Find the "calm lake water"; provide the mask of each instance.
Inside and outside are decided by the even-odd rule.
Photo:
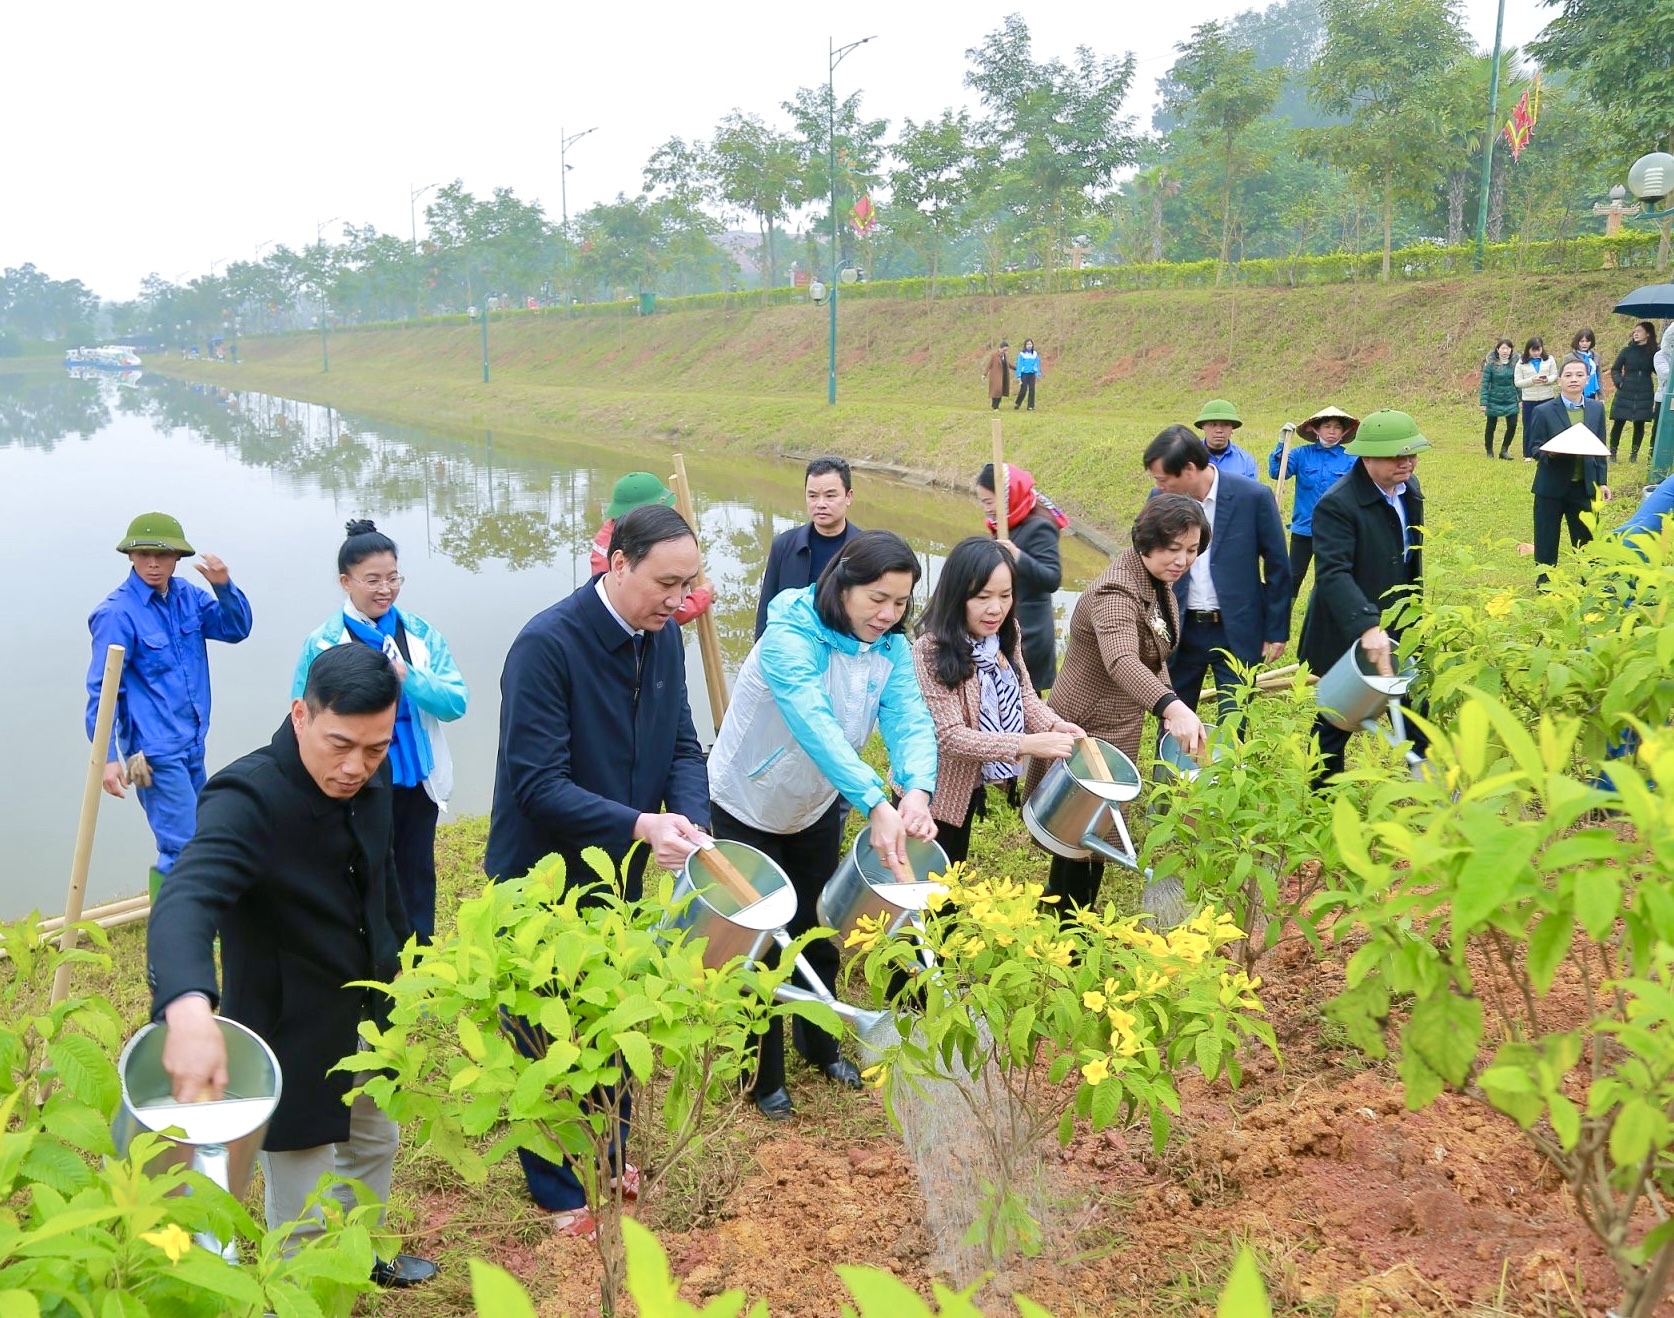
[[[127,573],[113,548],[136,513],[158,508],[177,515],[197,549],[221,555],[253,605],[254,634],[240,645],[210,644],[214,707],[208,754],[210,772],[267,741],[286,715],[291,677],[303,638],[341,604],[334,559],[348,518],[370,516],[398,543],[405,584],[400,603],[444,631],[471,690],[471,709],[447,731],[457,766],[452,816],[487,811],[492,791],[500,668],[509,644],[530,616],[588,580],[588,553],[616,477],[629,470],[671,471],[668,447],[605,437],[447,434],[369,420],[315,405],[145,376],[136,381],[0,373],[0,517],[24,566],[14,584],[7,632],[8,692],[0,707],[0,918],[62,912],[88,755],[84,724],[89,612]],[[717,620],[729,672],[740,666],[751,644],[759,581],[771,536],[803,519],[801,463],[687,452],[706,566],[718,589]],[[930,583],[948,546],[982,526],[972,499],[859,473],[853,514],[859,525],[897,530],[925,555]],[[87,899],[89,905],[142,891],[154,849],[139,806],[131,797],[102,800]],[[696,723],[705,743],[713,734],[694,629],[687,628],[688,675]],[[1104,557],[1083,542],[1065,539],[1066,583],[1078,587],[1102,569]],[[978,417],[972,435],[973,470],[986,458],[987,428]],[[179,575],[201,582],[188,559]],[[1063,618],[1076,595],[1058,597]]]

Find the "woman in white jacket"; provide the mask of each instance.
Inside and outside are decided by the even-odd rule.
[[[314,658],[337,645],[361,642],[385,652],[402,681],[402,694],[389,758],[393,781],[395,873],[409,920],[421,943],[429,943],[434,932],[436,875],[434,845],[439,809],[444,807],[452,786],[452,761],[441,726],[464,715],[469,693],[442,634],[421,618],[394,606],[404,581],[398,570],[397,546],[369,520],[354,520],[346,524],[347,538],[338,552],[339,582],[347,597],[341,609],[307,638],[293,678],[293,700],[301,697]]]
[[[1529,462],[1535,461],[1535,453],[1530,441],[1530,421],[1534,407],[1556,396],[1559,366],[1553,357],[1545,353],[1543,341],[1540,336],[1532,336],[1526,341],[1525,350],[1514,366],[1514,383],[1520,394],[1524,442],[1524,461]]]
[[[904,863],[906,837],[933,838],[937,829],[928,807],[936,785],[936,740],[933,722],[919,688],[905,628],[920,565],[910,545],[890,531],[871,531],[851,537],[812,587],[781,594],[769,607],[768,624],[738,676],[726,717],[708,760],[714,836],[756,846],[782,866],[798,894],[797,918],[787,927],[793,936],[819,924],[815,910],[818,895],[839,864],[844,819],[850,806],[869,818],[873,842],[886,865]],[[763,1039],[754,1100],[764,1115],[781,1119],[793,1111],[785,1086],[783,1033],[774,1027]],[[858,1089],[859,1072],[839,1054],[837,1038],[797,1021],[793,1039],[803,1056],[836,1083]],[[881,731],[895,782],[902,792],[899,808],[890,803],[887,783],[859,755],[875,728]],[[825,983],[835,989],[840,953],[831,939],[810,944],[804,956]]]

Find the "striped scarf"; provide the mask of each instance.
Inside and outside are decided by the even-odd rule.
[[[1015,671],[999,663],[999,640],[996,634],[980,641],[972,640],[972,657],[980,677],[979,729],[986,732],[1019,735],[1024,734],[1025,726],[1021,690]],[[1005,782],[1019,776],[1019,764],[1009,761],[990,761],[982,766],[983,783]]]

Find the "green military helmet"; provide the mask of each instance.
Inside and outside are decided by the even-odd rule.
[[[1235,429],[1244,425],[1233,403],[1225,399],[1212,399],[1204,404],[1197,419],[1193,423],[1195,427],[1201,428],[1206,422],[1217,421],[1230,423]]]
[[[1351,442],[1345,446],[1345,452],[1363,457],[1395,458],[1415,454],[1432,446],[1409,414],[1400,410],[1384,409],[1372,413],[1362,420]]]
[[[631,472],[619,479],[613,488],[612,499],[606,510],[607,519],[616,519],[637,508],[653,504],[672,506],[675,502],[675,495],[655,475],[645,472]]]
[[[172,516],[159,512],[148,512],[135,517],[130,524],[127,534],[116,547],[117,552],[124,554],[137,550],[168,550],[183,556],[192,556],[197,553],[185,538],[180,522]]]

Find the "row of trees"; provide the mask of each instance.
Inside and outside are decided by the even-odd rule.
[[[283,247],[182,287],[151,276],[136,302],[112,308],[112,330],[194,340],[218,332],[394,318],[506,301],[546,303],[784,284],[793,263],[814,271],[830,267],[833,200],[838,213],[838,258],[877,278],[961,272],[1032,268],[1052,274],[1064,264],[1216,259],[1223,270],[1239,259],[1378,249],[1424,241],[1463,242],[1479,201],[1491,59],[1471,45],[1455,0],[1282,0],[1195,29],[1160,82],[1161,104],[1147,133],[1123,109],[1133,90],[1135,59],[1079,48],[1070,59],[1037,59],[1025,18],[1014,14],[965,55],[973,104],[921,121],[868,117],[858,90],[832,104],[828,87],[799,88],[774,118],[736,108],[705,137],[669,137],[644,164],[641,190],[589,208],[562,225],[505,187],[479,198],[457,181],[440,189],[425,208],[427,235],[421,243],[352,224],[299,250]],[[1502,61],[1499,100],[1506,113],[1538,70],[1544,78],[1534,139],[1515,165],[1501,142],[1488,188],[1490,238],[1555,238],[1598,224],[1590,209],[1641,152],[1674,143],[1674,8],[1617,0],[1546,0],[1560,11],[1528,52]],[[74,316],[23,321],[0,299],[0,321],[30,335],[61,333]],[[877,205],[873,228],[844,223],[860,196]]]

